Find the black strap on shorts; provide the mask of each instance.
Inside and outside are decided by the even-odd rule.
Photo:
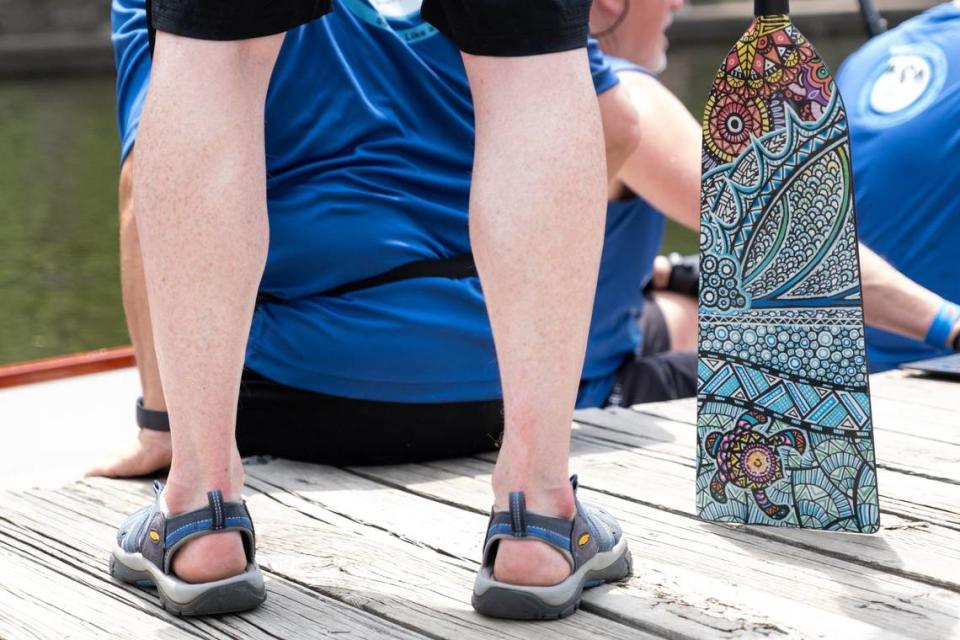
[[[463,255],[440,259],[428,259],[411,262],[385,272],[363,279],[347,283],[321,292],[313,295],[327,297],[336,297],[349,293],[407,279],[426,277],[434,277],[454,279],[461,279],[479,276],[472,254]],[[260,292],[257,297],[257,304],[275,302],[281,302],[282,300],[268,293]]]

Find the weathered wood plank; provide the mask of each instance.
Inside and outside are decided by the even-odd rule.
[[[741,556],[712,562],[716,591],[690,591],[681,571],[679,577],[674,567],[686,565],[691,584],[707,579],[702,562],[710,562],[715,546],[704,523],[621,501],[613,510],[623,518],[629,536],[635,534],[631,527],[647,527],[652,518],[669,518],[657,531],[651,534],[645,528],[639,556],[635,542],[633,549],[643,576],[656,576],[656,582],[635,585],[636,578],[624,588],[610,590],[618,596],[591,604],[603,607],[618,606],[610,612],[623,616],[638,616],[638,623],[648,628],[675,631],[687,627],[684,637],[717,637],[718,629],[724,628],[743,633],[745,627],[754,631],[771,624],[782,631],[793,614],[779,612],[768,617],[770,593],[757,590],[752,599],[723,600],[727,619],[715,612],[696,614],[699,604],[729,591],[730,575],[723,575],[728,565],[747,566],[741,577],[754,575],[759,569]],[[449,502],[480,514],[488,497],[487,478],[490,464],[477,460],[451,461],[446,472],[435,464],[353,470],[361,474],[421,474],[410,477],[383,476],[379,478],[402,488],[407,481],[416,481],[418,494],[423,486],[428,495],[445,503],[435,507],[436,512],[430,519],[434,527],[424,528],[416,521],[399,516],[415,502],[422,514],[424,506],[409,496],[393,494],[365,505],[356,497],[360,488],[350,476],[336,477],[332,470],[319,478],[302,465],[276,465],[253,473],[287,489],[295,488],[298,495],[328,509],[349,509],[362,519],[380,519],[394,527],[403,526],[395,532],[406,539],[416,536],[430,547],[442,546],[442,550],[457,557],[479,556],[479,540],[461,534],[456,522],[462,515],[446,513]],[[899,578],[841,562],[838,572],[846,575],[844,587],[862,582],[870,586],[872,575],[882,584]],[[660,549],[647,554],[651,542],[669,544],[679,525],[681,534],[700,539],[694,553],[688,549],[672,551],[677,558],[663,559],[671,554]],[[836,621],[821,609],[796,617],[807,626],[793,632],[795,637],[811,637],[813,632],[807,619],[830,620],[822,632],[829,638],[828,629],[838,630],[845,616],[839,615]],[[835,558],[826,558],[778,543],[771,543],[792,558],[801,553],[806,562],[819,569],[818,565],[839,566]],[[793,577],[784,581],[783,606],[795,610]],[[751,547],[771,545],[769,541],[750,540],[743,532],[732,530],[730,535],[739,536]],[[665,583],[677,578],[684,584],[684,590],[673,593],[665,592]],[[898,584],[900,593],[912,593],[918,585],[905,581]],[[877,596],[871,589],[862,590],[868,609]],[[818,593],[836,591],[836,587],[814,581]],[[955,594],[950,594],[948,610],[952,613],[959,604]],[[935,628],[940,629],[953,617],[947,614]],[[761,561],[760,573],[768,573],[767,563]],[[608,496],[600,496],[599,502],[617,500]],[[863,628],[860,635],[876,632]],[[791,575],[793,569],[777,569]],[[751,582],[739,586],[751,590]],[[365,491],[383,492],[371,487]],[[350,496],[350,486],[357,488]],[[751,615],[744,612],[755,608]]]
[[[178,618],[163,611],[154,591],[139,589],[113,581],[107,571],[107,559],[116,524],[125,512],[109,508],[110,499],[77,500],[69,493],[45,491],[30,495],[0,494],[0,508],[5,515],[0,521],[0,545],[14,545],[32,564],[54,571],[58,587],[66,592],[66,602],[62,602],[56,590],[32,584],[28,575],[23,580],[0,571],[0,588],[40,588],[35,597],[40,605],[47,606],[53,597],[54,606],[74,605],[74,601],[91,605],[96,623],[123,628],[114,637],[142,638],[145,631],[156,628],[158,635],[176,637],[231,638],[319,638],[337,634],[349,634],[364,638],[424,638],[414,631],[385,621],[274,575],[267,575],[268,600],[253,613],[209,618]],[[60,633],[45,637],[62,637],[84,632],[82,621],[60,615],[56,622]],[[98,604],[96,596],[101,594],[110,596]],[[137,615],[148,622],[136,623]],[[103,633],[91,636],[103,638]]]
[[[410,630],[424,633],[435,638],[528,638],[530,626],[485,619],[474,613],[469,603],[475,564],[432,551],[421,543],[410,543],[383,528],[365,524],[350,516],[312,506],[309,514],[284,506],[291,494],[259,483],[268,492],[252,489],[246,497],[256,520],[258,535],[258,560],[271,576],[280,576],[319,594]],[[148,499],[148,489],[141,483],[98,480],[71,485],[56,492],[55,501],[87,516],[96,512],[101,525],[109,527],[131,509]],[[610,638],[656,640],[652,636],[617,622],[582,611],[576,618],[550,625],[564,637],[590,640],[599,634]],[[263,607],[243,616],[256,622]],[[366,632],[357,637],[381,637]],[[308,466],[307,473],[324,468]],[[40,527],[49,519],[41,517]],[[29,516],[19,512],[17,518]]]
[[[901,372],[871,377],[871,393],[876,426],[879,433],[891,432],[956,445],[960,444],[960,383],[954,383],[908,377]],[[663,417],[691,424],[696,424],[696,402],[694,397],[677,401],[650,403],[636,405],[631,408],[642,413]]]
[[[133,605],[132,596],[105,580],[95,578],[72,563],[57,559],[36,548],[45,541],[20,528],[17,535],[11,535],[11,523],[4,518],[0,522],[0,638],[97,638],[112,637],[132,639],[162,633],[172,638],[221,638],[226,637],[171,620],[166,622],[161,616]]]
[[[759,634],[783,637],[827,637],[841,629],[849,637],[866,637],[875,632],[875,628],[846,620],[845,616],[813,609],[799,616],[794,601],[779,601],[749,585],[731,586],[728,580],[707,577],[698,565],[697,556],[681,550],[688,561],[678,569],[675,559],[664,560],[660,551],[647,555],[646,539],[640,548],[633,546],[639,574],[626,584],[586,593],[584,607],[623,619],[634,620],[637,626],[677,638],[755,637]],[[425,505],[421,497],[399,487],[392,490],[333,469],[325,470],[321,477],[311,472],[310,467],[293,463],[277,464],[254,472],[259,479],[294,491],[297,497],[319,507],[336,510],[349,509],[359,518],[372,523],[390,525],[396,534],[456,557],[480,556],[480,532],[486,521],[482,505],[487,498],[487,477],[476,478],[473,467],[486,464],[477,460],[451,461],[457,469],[438,476],[430,471],[419,480],[429,486],[433,504]],[[417,464],[394,467],[354,470],[362,475],[395,472],[403,474],[418,469]],[[421,522],[402,515],[414,509],[423,514],[429,511],[431,527],[423,527]],[[462,522],[468,522],[471,513],[477,530],[464,535]],[[712,592],[704,591],[704,580],[717,588]],[[372,494],[380,496],[376,500],[357,498]],[[394,484],[395,479],[388,476],[380,479]],[[469,467],[467,475],[463,475],[463,464]],[[469,503],[456,504],[465,497]],[[637,523],[631,518],[627,528]]]
[[[623,606],[622,615],[651,616],[647,623],[677,629],[662,619],[668,612],[687,621],[679,625],[689,637],[738,637],[744,624],[773,624],[779,633],[792,637],[871,637],[884,629],[884,638],[901,633],[907,637],[946,638],[959,622],[960,598],[954,593],[869,567],[870,563],[854,563],[782,542],[755,536],[740,528],[720,527],[584,488],[582,497],[607,507],[619,517],[630,540],[635,560],[635,576],[626,586],[626,593],[617,602]],[[482,460],[458,460],[427,464],[355,469],[359,473],[388,482],[399,488],[476,511],[487,502],[490,464]],[[615,474],[630,475],[605,459],[601,466]],[[712,601],[723,606],[701,609],[702,603]],[[725,627],[738,630],[727,635],[718,631]],[[576,469],[582,468],[583,458],[575,456]],[[594,475],[585,471],[582,479],[589,481]],[[324,495],[318,486],[309,495]],[[866,615],[873,608],[887,613]],[[927,604],[935,603],[932,611],[923,611]],[[675,579],[680,590],[671,590]]]
[[[616,447],[626,447],[638,454],[694,468],[695,434],[692,426],[663,418],[621,409],[578,411],[579,425],[575,426],[575,434]],[[890,469],[880,464],[878,471],[881,510],[885,513],[960,530],[960,484],[942,481]],[[678,503],[692,508],[693,494],[692,489],[688,495],[677,496],[671,508],[676,508]],[[670,474],[671,481],[657,491],[669,499],[676,474],[674,469]],[[680,482],[689,483],[692,476],[684,475]],[[661,464],[656,467],[661,473],[665,466]]]
[[[916,405],[942,408],[955,412],[960,406],[960,382],[909,373],[904,371],[890,371],[870,377],[871,395],[895,399],[904,399]]]
[[[743,529],[745,533],[798,545],[815,552],[827,554],[947,588],[960,592],[960,531],[906,518],[888,512],[883,515],[883,531],[878,535],[864,536],[773,527],[751,527]],[[664,507],[694,518],[692,491],[694,468],[681,467],[687,472],[683,482],[666,486],[656,494],[646,489],[643,478],[649,475],[645,456],[626,453],[617,457],[618,469],[611,471],[608,464],[591,465],[589,476],[584,476],[585,484],[654,506]]]

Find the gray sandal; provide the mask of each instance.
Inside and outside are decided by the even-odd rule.
[[[572,614],[579,606],[583,589],[622,579],[632,574],[632,559],[620,526],[611,515],[599,508],[581,503],[576,497],[577,479],[575,475],[570,478],[575,494],[576,512],[573,520],[545,516],[526,511],[524,492],[510,492],[510,511],[491,512],[483,554],[483,562],[475,582],[472,603],[477,612],[490,617],[524,620],[555,619]],[[570,564],[571,574],[559,584],[548,586],[524,586],[498,581],[492,573],[499,541],[503,539],[527,539],[531,538],[545,542],[560,551]]]
[[[252,522],[244,502],[224,502],[220,489],[208,492],[209,507],[177,515],[167,515],[160,509],[161,482],[154,482],[156,498],[153,504],[135,512],[120,527],[110,561],[111,574],[118,580],[139,586],[156,588],[164,608],[179,616],[220,614],[248,610],[262,603],[266,596],[263,578],[255,561],[255,536]],[[237,530],[242,536],[247,558],[246,570],[237,576],[206,583],[187,583],[172,573],[171,564],[175,552],[190,540],[201,536]]]

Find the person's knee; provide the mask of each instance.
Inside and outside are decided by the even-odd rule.
[[[211,75],[222,81],[233,82],[254,82],[261,83],[268,80],[283,41],[284,34],[241,40],[227,41],[205,40],[185,37],[163,32],[157,32],[154,59],[153,74],[156,80],[168,74],[177,78],[177,82],[188,82],[191,78],[199,82],[207,82]]]
[[[671,350],[680,351],[696,349],[697,337],[697,299],[692,297],[668,291],[655,291],[654,298],[665,319],[670,337]]]

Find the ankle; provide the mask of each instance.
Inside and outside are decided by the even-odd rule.
[[[163,493],[163,498],[169,513],[175,514],[194,510],[208,505],[207,492],[217,488],[223,493],[224,501],[234,501],[240,499],[244,480],[244,471],[238,457],[236,461],[217,469],[204,468],[198,469],[188,467],[172,465]]]
[[[576,510],[572,487],[567,477],[534,477],[505,473],[499,474],[495,470],[492,482],[496,510],[507,510],[509,503],[509,493],[513,491],[523,491],[527,510],[543,515],[568,518],[572,518]]]

